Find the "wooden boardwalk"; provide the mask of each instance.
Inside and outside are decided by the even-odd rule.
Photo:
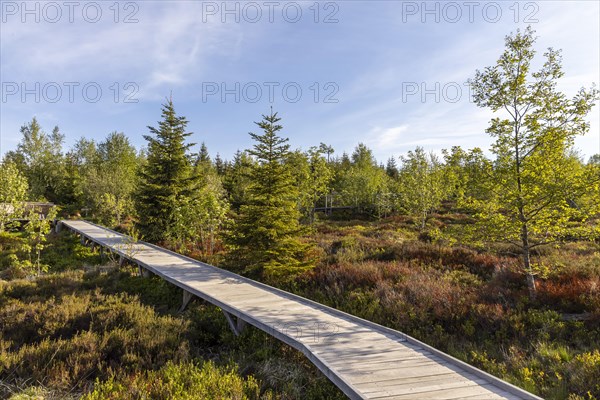
[[[56,228],[66,227],[80,235],[82,241],[101,246],[124,260],[137,264],[142,274],[153,273],[183,289],[183,308],[195,295],[221,308],[236,335],[248,324],[255,326],[300,351],[351,399],[536,399],[540,398],[458,360],[402,333],[257,282],[144,242],[133,243],[127,236],[85,221],[59,221]]]

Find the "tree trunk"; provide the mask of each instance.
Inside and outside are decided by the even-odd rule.
[[[420,231],[422,231],[424,230],[426,226],[427,217],[427,213],[428,212],[424,211],[422,216],[421,223]]]
[[[525,273],[526,273],[529,296],[531,300],[535,300],[537,294],[536,287],[535,277],[531,266],[530,253],[530,247],[528,233],[528,228],[526,223],[523,223],[522,226],[523,260],[523,264]]]

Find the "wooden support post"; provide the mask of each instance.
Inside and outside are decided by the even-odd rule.
[[[244,329],[246,325],[245,321],[239,318],[236,318],[234,322],[234,316],[224,310],[222,310],[224,314],[231,329],[236,336],[240,335]]]
[[[119,267],[121,267],[125,264],[126,260],[126,258],[124,256],[120,255],[119,258]]]
[[[138,270],[139,276],[145,278],[149,278],[151,275],[150,271],[146,269],[140,265],[138,263]]]
[[[62,222],[61,222],[57,220],[55,224],[55,233],[60,233],[62,226]]]
[[[183,289],[183,295],[182,304],[178,311],[179,313],[183,312],[191,300],[195,297],[192,293],[187,291],[188,290]]]
[[[247,324],[244,320],[238,317],[237,320],[236,327],[238,332],[241,334],[245,328]]]
[[[86,239],[84,235],[83,234],[79,235],[81,236],[80,241],[82,245],[85,245],[86,243]]]

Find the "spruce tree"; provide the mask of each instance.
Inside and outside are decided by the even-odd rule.
[[[220,156],[218,152],[214,160],[214,165],[218,174],[222,177],[225,173],[227,168],[227,165]]]
[[[159,122],[159,128],[148,126],[151,135],[143,135],[148,142],[148,149],[147,162],[141,170],[139,187],[136,196],[136,209],[138,217],[138,229],[144,238],[151,241],[162,241],[172,237],[176,214],[179,208],[193,192],[194,178],[187,151],[194,144],[186,144],[185,139],[192,134],[186,131],[187,121],[185,117],[176,115],[172,99],[169,99],[162,109],[163,120]]]
[[[238,211],[243,204],[247,203],[247,195],[251,180],[250,173],[254,165],[254,161],[248,153],[247,151],[242,152],[238,150],[235,154],[232,162],[225,164],[224,173],[220,176],[223,176],[223,185],[227,193],[232,210]]]
[[[399,170],[395,159],[392,155],[388,160],[385,169],[388,176],[393,179],[397,179],[399,175]]]
[[[277,114],[272,111],[269,116],[263,115],[263,121],[255,123],[263,130],[263,134],[249,133],[255,142],[253,148],[247,152],[257,160],[250,172],[251,183],[246,203],[242,205],[229,241],[233,248],[229,259],[253,277],[261,277],[271,280],[288,277],[308,266],[306,255],[308,247],[301,239],[303,229],[299,222],[300,213],[297,207],[298,190],[289,166],[284,162],[290,155],[288,140],[277,135],[281,128]]]
[[[204,165],[212,165],[212,163],[207,147],[204,142],[202,142],[200,150],[195,161],[195,166]]]

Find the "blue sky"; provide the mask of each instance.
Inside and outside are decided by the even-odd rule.
[[[112,131],[124,132],[138,148],[143,146],[148,124],[155,126],[160,117],[161,103],[172,93],[177,112],[188,117],[193,143],[205,142],[213,156],[217,153],[229,159],[235,151],[252,145],[247,132],[256,130],[253,123],[273,105],[283,119],[284,132],[294,148],[304,148],[324,142],[333,145],[337,154],[351,150],[360,141],[371,147],[380,162],[420,146],[435,152],[456,145],[487,148],[491,141],[485,131],[492,113],[471,103],[465,83],[477,70],[493,64],[504,49],[504,36],[529,24],[537,31],[539,56],[549,46],[563,49],[565,77],[559,87],[570,96],[581,87],[600,82],[600,6],[598,1],[535,1],[415,2],[407,1],[270,2],[121,1],[75,2],[70,7],[61,2],[1,1],[1,49],[0,154],[15,148],[20,138],[19,128],[35,115],[48,133],[57,124],[66,138],[67,148],[82,136],[101,140]],[[600,106],[590,115],[591,131],[575,143],[585,157],[600,152]]]

